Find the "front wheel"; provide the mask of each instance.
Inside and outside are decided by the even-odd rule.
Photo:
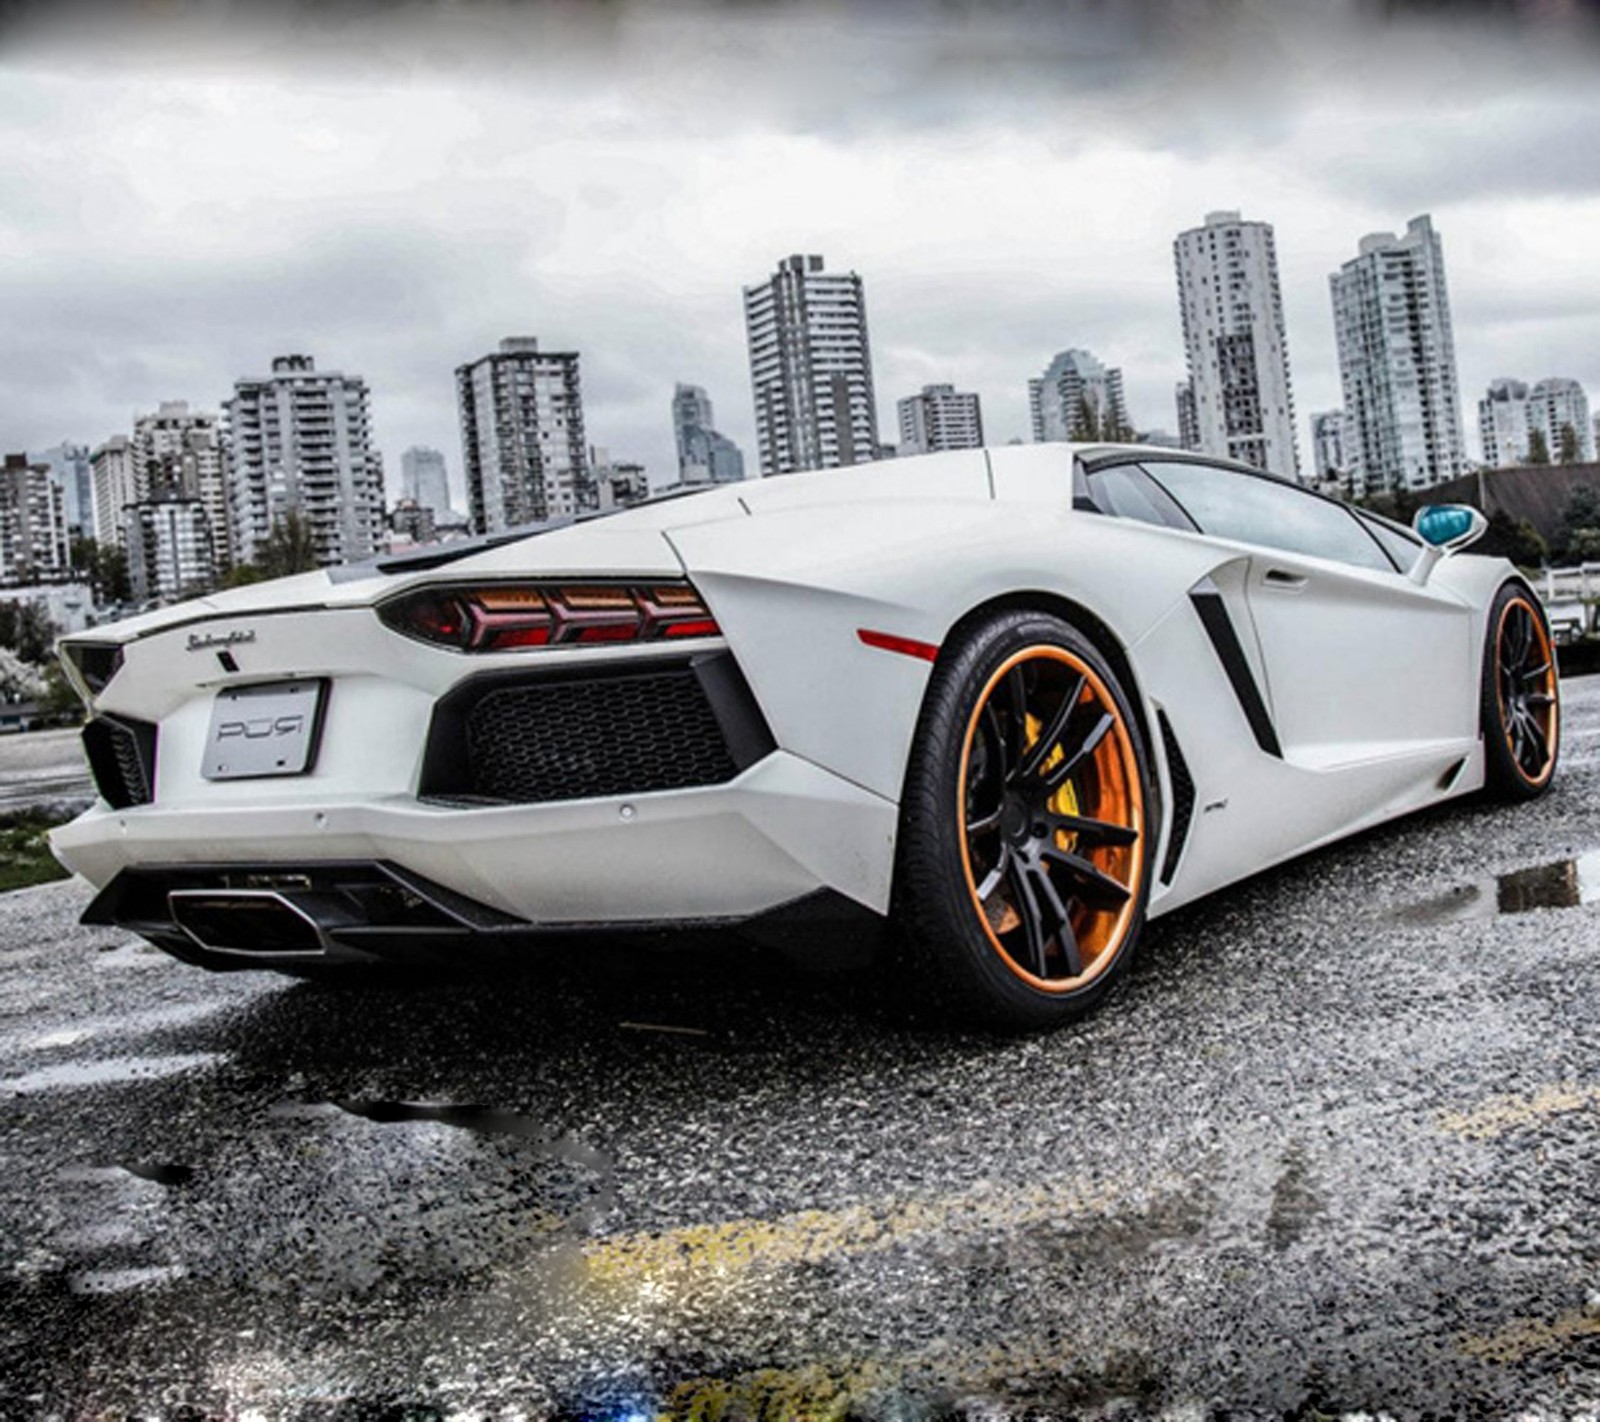
[[[1529,800],[1543,793],[1550,783],[1559,755],[1559,690],[1557,665],[1548,623],[1535,597],[1522,585],[1510,582],[1501,589],[1490,607],[1481,686],[1481,720],[1485,751],[1486,789],[1490,797],[1505,801]]]
[[[1151,847],[1158,825],[1153,782],[1137,722],[1115,674],[1093,644],[1061,619],[1033,611],[999,614],[964,636],[937,665],[923,706],[903,800],[895,900],[901,967],[915,987],[960,1015],[1010,1027],[1048,1027],[1082,1014],[1098,1002],[1130,960],[1144,918]]]

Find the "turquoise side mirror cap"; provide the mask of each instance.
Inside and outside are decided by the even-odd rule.
[[[1481,514],[1467,505],[1429,505],[1419,510],[1413,520],[1413,528],[1425,542],[1434,548],[1449,549],[1464,546],[1476,538],[1485,524]]]

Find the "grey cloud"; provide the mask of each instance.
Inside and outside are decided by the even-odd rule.
[[[590,438],[673,478],[667,404],[675,378],[706,385],[723,426],[754,456],[738,291],[789,250],[819,250],[866,276],[882,413],[929,378],[978,388],[995,439],[1025,430],[1025,381],[1060,347],[1080,344],[1126,370],[1137,420],[1170,426],[1170,386],[1181,360],[1169,241],[1134,205],[1100,258],[1050,261],[1019,270],[1002,228],[981,252],[943,253],[934,242],[941,212],[967,200],[960,189],[912,193],[904,233],[870,232],[868,261],[852,257],[850,215],[823,164],[788,236],[696,162],[733,138],[814,140],[833,156],[877,155],[895,172],[971,144],[981,166],[985,136],[1025,135],[1037,144],[1039,169],[1111,146],[1179,157],[1188,172],[1254,176],[1253,189],[1197,194],[1189,222],[1220,206],[1289,224],[1272,202],[1275,172],[1305,178],[1294,199],[1320,224],[1349,223],[1338,249],[1352,254],[1369,210],[1390,227],[1436,203],[1600,191],[1600,149],[1571,142],[1575,126],[1600,127],[1590,50],[1576,42],[1562,61],[1540,35],[1430,21],[1379,24],[1363,4],[1236,3],[1100,4],[521,6],[490,2],[247,6],[171,0],[131,27],[102,9],[74,32],[15,20],[0,42],[0,282],[9,340],[0,361],[0,446],[102,438],[163,397],[216,404],[234,379],[292,347],[368,377],[391,474],[406,443],[435,443],[459,461],[451,370],[511,333],[582,351]],[[458,100],[454,144],[420,158],[402,145],[364,172],[306,156],[272,180],[255,171],[251,134],[269,148],[300,118],[339,139],[389,123],[441,92]],[[1576,350],[1586,298],[1548,285],[1484,294],[1454,283],[1461,346],[1495,337],[1554,368]],[[141,177],[187,160],[181,140],[209,125],[208,91],[245,92],[238,163],[162,196],[180,210],[154,213]],[[1287,294],[1301,410],[1327,403],[1332,362],[1322,271]],[[601,258],[570,250],[569,224],[593,234],[597,214],[627,237]],[[686,175],[701,185],[699,223],[656,230]],[[145,122],[173,149],[155,152],[101,125]],[[1124,196],[1102,189],[1067,195],[1086,205]],[[1468,234],[1443,220],[1448,259]],[[726,267],[707,287],[706,252]]]

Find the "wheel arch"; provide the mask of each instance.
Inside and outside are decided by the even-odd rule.
[[[1158,755],[1141,687],[1124,644],[1107,623],[1081,603],[1057,593],[1036,589],[1012,591],[989,598],[966,611],[951,627],[943,643],[946,648],[959,641],[966,630],[993,615],[1013,611],[1041,612],[1059,617],[1088,639],[1109,663],[1127,697],[1152,764],[1156,762]]]

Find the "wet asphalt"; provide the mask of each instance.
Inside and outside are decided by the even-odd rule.
[[[602,947],[581,964],[544,962],[512,977],[379,980],[341,989],[188,969],[119,932],[75,926],[87,890],[66,882],[0,898],[0,1418],[294,1419],[1320,1417],[1593,1417],[1600,1403],[1600,907],[1600,677],[1568,681],[1563,767],[1548,798],[1514,810],[1449,806],[1309,857],[1150,926],[1134,974],[1093,1019],[1050,1035],[1006,1040],[906,1022],[863,971],[814,972],[723,942],[664,957]]]

